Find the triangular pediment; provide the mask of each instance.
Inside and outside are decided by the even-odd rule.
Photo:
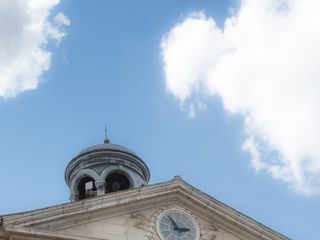
[[[151,185],[136,189],[112,193],[72,203],[64,204],[30,212],[5,216],[3,223],[3,230],[0,234],[0,239],[10,235],[12,239],[35,239],[36,235],[40,239],[110,239],[115,240],[160,239],[157,227],[159,216],[165,211],[172,209],[178,209],[193,217],[197,223],[200,239],[213,240],[236,240],[247,239],[280,240],[289,239],[281,235],[196,189],[179,178],[160,184]]]

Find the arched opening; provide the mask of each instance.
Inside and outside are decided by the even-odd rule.
[[[95,181],[93,178],[86,176],[85,177],[81,179],[78,185],[78,187],[77,189],[79,194],[78,199],[80,200],[92,197],[97,196],[97,190],[95,186]]]
[[[124,174],[118,171],[114,172],[111,173],[111,174],[107,176],[106,181],[106,192],[115,192],[121,190],[125,190],[130,188],[130,182],[127,176]]]

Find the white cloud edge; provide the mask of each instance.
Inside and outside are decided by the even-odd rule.
[[[218,28],[212,18],[205,16],[204,12],[197,12],[190,15],[182,22],[173,27],[167,35],[163,37],[161,44],[167,90],[179,99],[181,106],[189,108],[189,117],[195,117],[197,102],[193,102],[194,97],[205,94],[210,96],[217,95],[221,98],[225,109],[229,112],[242,115],[245,119],[244,128],[247,136],[242,147],[243,151],[249,152],[251,156],[251,166],[257,171],[266,171],[274,178],[285,183],[298,194],[309,196],[320,193],[320,154],[318,150],[320,142],[319,135],[311,131],[320,132],[316,119],[320,120],[319,116],[315,111],[317,105],[320,101],[316,93],[320,86],[316,83],[318,75],[316,61],[303,63],[300,59],[284,55],[297,48],[284,40],[289,39],[295,43],[290,36],[295,36],[296,32],[302,31],[306,36],[318,38],[320,34],[309,27],[310,22],[304,19],[306,15],[311,13],[304,10],[303,6],[309,4],[308,9],[317,9],[320,4],[313,0],[301,1],[290,1],[286,8],[279,9],[271,0],[256,1],[248,0],[242,2],[241,7],[237,13],[226,20],[224,29]],[[314,74],[307,83],[315,85],[310,93],[299,91],[307,84],[300,78],[309,74],[303,67],[310,68]],[[277,64],[284,67],[279,72],[279,76],[258,68],[270,66],[270,71],[277,69]],[[316,47],[315,40],[308,45],[301,45],[302,50],[312,53],[312,47]],[[262,97],[264,88],[274,99]],[[269,59],[265,57],[275,50],[276,55]],[[320,51],[316,53],[312,58],[320,60]],[[302,104],[293,110],[289,104]],[[318,20],[311,23],[320,29]],[[299,26],[291,26],[291,22],[300,22]],[[204,91],[199,91],[198,84],[204,87]],[[271,41],[275,38],[280,39],[280,43]],[[271,81],[267,78],[272,77],[279,81]],[[232,75],[232,71],[238,72],[238,76]],[[289,119],[273,119],[278,116]],[[252,64],[253,71],[246,68]],[[285,96],[277,92],[284,90]],[[293,89],[285,90],[286,85]],[[289,63],[284,64],[287,56]],[[253,77],[247,75],[252,71]],[[308,99],[310,94],[314,101]],[[283,106],[272,105],[273,102]],[[265,45],[268,51],[262,50]],[[298,65],[302,68],[291,68]],[[312,135],[312,139],[308,139],[308,135]],[[299,101],[294,98],[299,95]],[[263,108],[268,113],[262,113]],[[237,76],[240,80],[235,82]],[[258,103],[252,103],[257,99]],[[266,63],[271,65],[262,65]]]
[[[37,88],[44,73],[50,69],[51,63],[51,53],[46,48],[48,41],[53,38],[58,44],[67,34],[62,26],[70,25],[71,21],[60,11],[50,22],[49,18],[54,7],[59,4],[59,0],[45,0],[41,1],[33,0],[24,0],[18,1],[14,0],[2,6],[2,13],[0,10],[0,19],[2,23],[11,22],[10,26],[8,25],[3,25],[0,34],[7,37],[0,39],[0,51],[5,55],[0,56],[0,97],[4,99],[8,99],[16,96],[25,91],[33,90]]]

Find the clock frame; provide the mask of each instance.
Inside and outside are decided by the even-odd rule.
[[[157,232],[161,240],[199,240],[200,232],[198,224],[195,218],[190,214],[183,210],[175,208],[171,208],[173,209],[168,209],[164,211],[158,216],[157,221]]]

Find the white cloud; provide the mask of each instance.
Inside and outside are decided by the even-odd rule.
[[[320,8],[320,0],[242,0],[240,9],[234,15],[226,19],[223,29],[219,28],[213,19],[201,13],[191,15],[181,23],[176,25],[163,39],[161,45],[167,89],[176,96],[183,105],[187,103],[193,116],[196,104],[192,104],[194,98],[198,102],[198,96],[216,96],[221,97],[225,110],[233,114],[239,114],[243,116],[246,139],[243,145],[243,150],[251,154],[251,165],[258,171],[266,171],[276,179],[286,183],[299,194],[310,195],[320,193],[320,60],[320,16],[317,12]]]
[[[59,3],[59,0],[12,0],[8,1],[0,1],[0,96],[6,99],[15,96],[24,91],[29,90],[36,89],[43,73],[47,71],[50,67],[51,57],[51,53],[44,48],[50,37],[59,41],[67,34],[60,28],[64,25],[69,25],[70,21],[60,12],[55,19],[55,23],[51,23],[48,18],[53,7]]]
[[[71,22],[62,12],[59,12],[54,18],[55,21],[59,24],[65,25],[68,26],[72,23]]]

